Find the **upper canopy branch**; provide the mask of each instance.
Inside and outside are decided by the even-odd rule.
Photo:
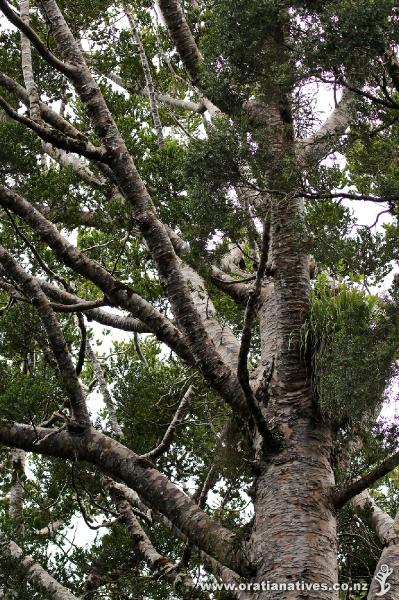
[[[399,91],[399,61],[396,54],[392,49],[388,49],[385,53],[384,57],[385,59],[385,66],[386,70],[389,75],[396,90]]]
[[[11,7],[6,0],[0,0],[0,9],[12,24],[25,34],[32,44],[43,58],[51,65],[68,77],[74,72],[75,68],[72,64],[65,63],[57,58],[41,40],[34,30],[25,22],[21,18]]]
[[[199,50],[187,22],[179,0],[158,0],[158,4],[167,27],[173,43],[191,80],[194,84],[199,81],[199,68],[202,58]]]
[[[16,262],[6,249],[0,246],[0,262],[3,266],[11,278],[21,287],[37,310],[47,334],[50,346],[57,362],[62,383],[68,395],[71,405],[72,417],[81,425],[86,427],[89,422],[89,416],[84,395],[61,328],[56,318],[49,302],[36,279],[27,274]]]
[[[190,112],[201,114],[206,111],[206,106],[203,101],[195,102],[174,97],[154,90],[154,96],[157,101],[175,108],[186,110]],[[118,75],[115,73],[107,73],[106,77],[131,94],[139,95],[148,98],[148,92],[147,88],[135,88],[131,86]]]

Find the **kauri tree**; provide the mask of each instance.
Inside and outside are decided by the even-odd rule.
[[[399,598],[398,439],[395,419],[380,419],[381,407],[394,397],[399,343],[399,283],[393,272],[399,256],[398,224],[399,208],[399,8],[397,0],[143,0],[36,0],[0,0],[0,415],[1,471],[0,596],[5,599],[199,599],[316,600]]]

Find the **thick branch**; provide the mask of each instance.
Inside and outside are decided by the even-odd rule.
[[[342,93],[342,97],[340,101],[326,120],[315,133],[306,139],[298,142],[298,159],[301,165],[308,163],[317,163],[325,157],[329,153],[340,136],[344,133],[350,122],[354,96],[355,96],[351,90],[344,88]]]
[[[234,582],[238,584],[241,580],[239,575],[212,557],[204,551],[200,550],[199,554],[201,562],[204,564],[205,568],[226,583],[230,583]],[[189,543],[189,538],[166,517],[162,514],[156,511],[149,511],[149,515],[153,521],[158,522],[168,529],[173,536],[185,543]],[[115,485],[129,503],[145,513],[148,511],[147,505],[143,504],[138,495],[132,490],[124,484],[117,483]]]
[[[25,85],[29,98],[29,108],[30,118],[37,123],[41,123],[40,98],[37,87],[34,80],[32,60],[30,40],[21,32],[21,43],[22,65],[23,76]],[[29,26],[30,22],[29,7],[29,0],[20,0],[20,11],[21,19]]]
[[[379,508],[375,501],[366,490],[352,500],[355,508],[362,518],[366,520],[372,528],[377,534],[384,547],[377,565],[371,584],[367,598],[370,600],[377,600],[382,596],[388,600],[394,600],[398,597],[399,589],[399,512],[393,520],[389,515]]]
[[[179,0],[158,0],[158,4],[167,27],[173,43],[188,74],[194,84],[199,81],[199,69],[202,58],[194,38],[189,27]]]
[[[108,159],[113,178],[128,203],[132,207],[135,219],[152,255],[161,279],[164,283],[176,318],[189,343],[190,349],[207,381],[238,412],[245,418],[249,416],[241,388],[235,375],[227,365],[223,363],[206,331],[192,300],[189,287],[181,271],[181,266],[166,229],[155,214],[152,201],[104,99],[98,85],[90,73],[80,49],[55,1],[51,0],[43,0],[42,4],[53,27],[53,32],[61,54],[70,62],[78,67],[73,79],[76,91],[90,114],[93,126],[108,152]]]
[[[249,283],[255,279],[255,276],[251,276],[243,280],[234,280],[219,268],[212,266],[211,277],[212,283],[219,289],[231,297],[238,305],[246,305],[251,289]]]
[[[24,556],[22,549],[14,541],[8,542],[1,535],[0,542],[0,551],[3,556],[14,561],[17,569],[22,572],[23,576],[36,587],[51,595],[51,598],[55,600],[78,600],[76,596],[55,580],[40,564],[36,563],[31,556]]]
[[[19,424],[14,424],[9,426],[0,426],[0,442],[11,447],[15,447],[49,456],[86,461],[97,466],[105,473],[113,478],[119,478],[140,495],[148,506],[166,516],[197,546],[230,568],[242,574],[249,575],[252,571],[236,546],[234,534],[215,522],[175,485],[162,474],[146,459],[141,459],[133,452],[124,446],[92,428],[78,434],[62,430],[50,429]]]
[[[397,538],[397,533],[393,530],[394,521],[389,515],[378,506],[374,499],[367,490],[366,490],[351,500],[357,512],[368,521],[373,530],[377,533],[378,537],[383,544],[386,545],[392,541],[393,537]]]

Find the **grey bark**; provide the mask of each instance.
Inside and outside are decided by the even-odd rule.
[[[399,514],[393,519],[380,508],[367,490],[355,497],[352,501],[357,511],[361,517],[366,519],[377,534],[384,547],[383,551],[377,565],[367,598],[367,600],[378,600],[381,596],[387,600],[393,600],[398,598],[399,592]]]
[[[49,593],[54,600],[78,600],[78,598],[67,589],[59,583],[39,564],[30,556],[24,555],[23,551],[14,541],[8,542],[2,534],[0,537],[0,551],[2,555],[16,561],[17,568],[30,583],[35,587]]]

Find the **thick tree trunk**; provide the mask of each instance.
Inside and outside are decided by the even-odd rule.
[[[260,462],[260,472],[255,485],[255,522],[251,540],[251,554],[257,569],[256,581],[263,585],[263,589],[254,595],[259,600],[335,600],[339,594],[333,589],[338,580],[336,518],[331,495],[334,484],[334,476],[331,464],[332,436],[330,428],[321,421],[313,395],[310,371],[301,342],[301,330],[308,312],[310,288],[309,265],[303,226],[303,202],[295,195],[298,187],[296,158],[293,148],[294,139],[288,99],[280,91],[276,91],[276,100],[269,100],[265,114],[264,151],[274,157],[265,165],[270,187],[278,192],[270,198],[270,236],[269,263],[275,284],[263,294],[260,316],[262,347],[262,362],[266,369],[257,397],[263,404],[269,427],[281,437],[281,449],[275,453],[269,453],[266,447]]]
[[[329,431],[305,417],[296,422],[292,429],[289,442],[284,450],[264,465],[256,484],[255,507],[255,524],[252,540],[252,554],[257,567],[257,582],[270,582],[270,589],[254,596],[258,599],[279,600],[331,600],[337,597],[332,590],[333,584],[337,582],[336,536],[336,520],[328,492],[335,483],[329,459],[331,444]],[[280,590],[273,589],[272,584],[295,584],[304,582],[304,590]],[[306,589],[307,583],[324,585],[332,589],[327,591]]]

